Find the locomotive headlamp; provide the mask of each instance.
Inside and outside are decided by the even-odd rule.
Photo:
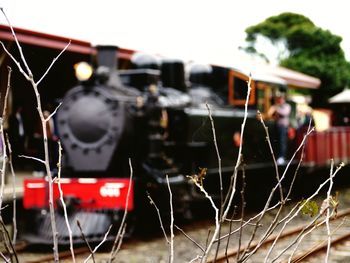
[[[85,81],[89,79],[92,75],[93,73],[93,69],[91,65],[89,63],[85,62],[80,62],[74,65],[74,66],[76,78],[80,81]]]

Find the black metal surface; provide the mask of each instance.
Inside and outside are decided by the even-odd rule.
[[[82,238],[82,234],[76,222],[79,221],[85,236],[89,241],[101,241],[112,223],[116,224],[119,218],[115,215],[113,216],[109,213],[101,211],[102,212],[92,211],[75,211],[69,215],[69,221],[72,232],[72,236],[74,243],[82,243],[86,242]],[[53,240],[51,226],[51,221],[49,211],[34,211],[34,221],[21,237],[32,244],[52,244]],[[69,244],[69,234],[66,222],[63,214],[55,211],[55,217],[58,236],[58,242],[61,244]],[[112,235],[108,238],[111,239]]]

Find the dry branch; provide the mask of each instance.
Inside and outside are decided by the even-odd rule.
[[[14,246],[16,243],[18,229],[17,228],[17,206],[16,189],[15,191],[16,185],[16,176],[13,165],[12,160],[12,151],[11,144],[10,144],[8,136],[6,136],[6,141],[8,148],[9,155],[8,158],[8,162],[10,169],[12,177],[12,187],[13,197],[12,195],[13,203],[13,235],[12,242]]]
[[[58,178],[57,182],[59,191],[59,197],[63,208],[64,216],[65,220],[69,235],[70,247],[70,249],[72,257],[72,261],[75,262],[74,248],[73,243],[73,236],[71,228],[69,223],[66,205],[64,201],[64,195],[62,189],[60,180],[61,176],[61,169],[62,153],[62,149],[60,141],[58,141],[59,151],[59,158],[57,166],[58,166]]]
[[[117,249],[120,245],[117,244],[121,244],[123,238],[124,226],[126,220],[128,209],[129,203],[129,199],[131,190],[133,175],[133,169],[130,157],[129,159],[129,163],[130,173],[129,181],[130,181],[128,188],[126,199],[125,209],[123,217],[120,225],[115,239],[110,253],[110,257],[108,262],[111,263],[114,259],[118,251]]]
[[[47,119],[45,119],[44,113],[42,109],[42,104],[39,91],[38,90],[38,86],[42,80],[46,77],[52,67],[57,60],[69,46],[70,41],[66,46],[55,58],[38,82],[35,82],[34,77],[25,57],[21,46],[18,40],[14,30],[6,14],[2,8],[0,8],[11,30],[11,32],[17,46],[20,56],[20,61],[24,64],[25,70],[22,67],[20,62],[10,53],[2,42],[0,43],[4,50],[16,65],[21,73],[31,84],[36,97],[37,109],[42,125],[43,141],[45,158],[44,159],[44,163],[46,171],[48,177],[49,187],[49,206],[51,222],[52,229],[53,241],[54,261],[59,262],[58,245],[58,236],[56,224],[55,219],[53,193],[53,180],[49,160],[48,140],[47,133]]]

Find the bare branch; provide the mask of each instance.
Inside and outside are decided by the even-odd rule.
[[[123,226],[122,231],[121,229],[120,237],[118,241],[118,243],[116,247],[115,252],[114,254],[116,255],[119,251],[122,244],[122,243],[126,229],[127,225],[126,222]]]
[[[62,102],[59,103],[59,104],[55,109],[45,120],[45,122],[48,122],[56,113],[59,108],[62,104]]]
[[[7,103],[9,91],[11,88],[11,79],[12,71],[11,67],[8,66],[7,69],[8,67],[8,78],[6,92],[5,90],[4,105],[2,111],[2,118],[4,119],[6,117],[7,111]]]
[[[244,133],[246,122],[248,115],[248,105],[251,89],[251,76],[249,76],[249,79],[247,85],[247,93],[244,111],[244,117],[241,126],[241,133],[240,131],[241,137],[241,142],[242,142],[239,147],[237,159],[236,164],[234,168],[234,172],[231,178],[231,182],[233,179],[233,181],[230,186],[227,197],[228,197],[227,202],[226,209],[223,214],[222,219],[223,220],[225,220],[229,211],[236,191],[236,187],[238,170],[240,166],[242,158],[242,150],[244,135]]]
[[[217,157],[218,163],[219,182],[220,184],[220,219],[222,219],[222,216],[224,208],[223,186],[222,177],[222,163],[220,154],[217,142],[216,133],[213,117],[212,119],[211,109],[207,103],[206,105],[208,112],[209,117],[211,124],[213,139],[215,149]],[[219,240],[218,244],[217,242],[216,255],[217,255],[219,250],[220,244],[220,238]],[[223,222],[222,220],[219,227],[219,231],[218,236],[220,237],[221,233],[221,223]]]
[[[9,165],[12,176],[12,180],[13,198],[13,237],[12,241],[14,245],[16,244],[17,232],[18,232],[17,227],[17,221],[16,206],[17,208],[16,199],[16,189],[15,191],[16,185],[16,177],[12,161],[12,151],[11,144],[10,144],[8,136],[6,136],[5,135],[8,148],[9,155],[8,160]]]
[[[7,258],[6,257],[0,250],[0,255],[2,259],[3,257],[4,262],[9,263],[11,262],[11,260]]]
[[[284,201],[282,200],[281,204],[273,220],[266,231],[265,232],[260,239],[257,245],[257,246],[248,253],[248,249],[250,245],[255,237],[256,231],[257,228],[255,228],[252,234],[247,246],[247,250],[243,253],[241,260],[245,260],[254,254],[260,247],[264,240],[266,240],[277,226],[277,221],[284,206]],[[299,145],[298,147],[293,154],[293,155],[290,160],[287,164],[282,175],[280,179],[277,183],[273,188],[265,204],[265,209],[269,206],[272,199],[273,195],[281,183],[285,178],[288,170],[291,164],[301,149],[303,149],[305,144],[308,137],[314,130],[314,128],[309,127],[309,128],[302,141]],[[265,214],[264,212],[259,219],[258,222],[260,222],[260,221]]]
[[[131,190],[133,175],[133,169],[130,157],[129,159],[130,176],[129,179],[130,180],[129,184],[126,198],[126,202],[124,214],[117,234],[112,248],[110,254],[109,263],[111,263],[114,259],[116,255],[116,248],[119,241],[119,239],[123,239],[121,235],[123,230],[123,226],[125,223],[126,217],[128,212],[129,200]]]
[[[31,159],[39,162],[43,164],[45,164],[47,163],[43,160],[42,159],[30,156],[22,155],[17,156],[21,158]]]
[[[24,75],[32,79],[33,75],[27,63],[23,53],[22,48],[19,42],[12,26],[3,8],[0,8],[9,26],[10,26],[11,32],[14,38],[20,54],[22,62],[24,63],[25,67],[27,70],[28,75],[26,74]],[[24,73],[23,69],[21,72]]]
[[[325,262],[328,262],[330,254],[331,240],[331,231],[329,221],[330,215],[331,217],[330,210],[330,203],[332,196],[331,197],[331,192],[333,185],[333,180],[332,176],[334,164],[334,160],[332,158],[331,162],[330,177],[330,183],[329,188],[327,192],[327,196],[325,202],[327,207],[328,207],[326,211],[326,220],[325,218],[327,231],[328,236],[327,243],[327,252],[325,258]]]
[[[11,253],[10,254],[15,257],[15,261],[18,262],[19,262],[17,254],[15,249],[11,241],[11,237],[10,236],[2,219],[1,217],[0,221],[1,227],[2,225],[2,230],[4,234],[4,240],[6,240],[9,242],[5,242],[6,248],[8,245],[6,244],[10,244],[9,245],[11,249]]]
[[[8,69],[8,75],[6,91],[5,92],[4,103],[2,111],[2,115],[0,119],[0,135],[2,146],[2,160],[1,177],[0,198],[0,220],[2,220],[2,207],[4,190],[5,184],[6,166],[8,158],[7,155],[7,150],[5,137],[4,132],[4,119],[6,115],[7,103],[8,93],[11,86],[10,84],[11,82],[11,76],[12,70],[9,66]]]
[[[147,196],[150,201],[150,204],[154,206],[157,212],[158,217],[160,224],[160,226],[164,236],[167,243],[170,244],[170,241],[169,241],[163,225],[162,219],[160,214],[160,210],[159,209],[149,194],[148,192],[147,195]]]
[[[7,49],[1,40],[0,43],[4,50],[16,65],[18,68],[21,74],[29,81],[30,81],[30,78],[26,72],[25,72],[20,64],[12,55]]]
[[[34,80],[33,75],[30,69],[23,53],[21,45],[20,45],[13,28],[6,14],[1,7],[1,11],[5,17],[10,28],[14,38],[20,54],[21,61],[25,66],[27,73],[22,68],[20,63],[12,56],[3,43],[1,44],[6,53],[7,53],[17,66],[19,70],[22,74],[31,84],[35,94],[37,104],[37,108],[38,112],[41,122],[42,126],[43,140],[44,152],[45,156],[44,161],[37,158],[21,156],[26,158],[33,159],[42,163],[46,166],[45,167],[48,179],[49,193],[49,207],[53,240],[54,261],[57,262],[59,261],[58,246],[58,236],[55,218],[54,204],[53,195],[53,180],[51,171],[50,167],[47,131],[46,127],[46,123],[41,104],[40,94],[38,90],[38,84]],[[47,73],[54,63],[50,64],[49,68],[39,82],[40,82]]]
[[[207,258],[212,247],[214,243],[218,236],[220,227],[219,210],[216,206],[212,198],[206,191],[202,185],[196,180],[192,178],[192,182],[196,185],[209,201],[210,201],[211,205],[215,212],[215,229],[212,237],[208,244],[206,249],[201,258],[201,263],[203,263],[207,262]]]
[[[93,262],[95,263],[94,253],[84,233],[79,220],[77,220],[77,225],[81,233],[81,235],[88,248],[90,252],[90,257],[91,257]]]
[[[296,217],[306,204],[316,196],[320,191],[331,179],[335,177],[335,176],[343,166],[343,164],[339,165],[336,170],[330,176],[330,177],[321,184],[319,186],[314,193],[307,198],[304,203],[300,205],[298,209],[296,210],[292,216],[290,216],[288,220],[286,220],[281,228],[279,233],[274,242],[275,244],[288,224]]]
[[[59,54],[59,55],[54,58],[50,65],[47,69],[46,71],[40,79],[40,80],[36,82],[36,85],[39,85],[41,82],[46,76],[52,67],[56,62],[59,57],[65,52],[71,43],[71,39],[64,48]]]
[[[213,140],[216,152],[218,162],[219,170],[218,169],[219,175],[220,189],[221,203],[222,205],[223,199],[223,192],[222,173],[222,167],[221,158],[217,142],[215,126],[214,121],[212,117],[210,106],[207,103],[206,105],[208,112],[209,118],[211,123],[213,138]]]
[[[95,248],[89,256],[84,262],[84,263],[88,262],[88,261],[92,256],[105,241],[106,241],[110,231],[112,227],[112,225],[110,225],[110,226],[105,234],[103,239]]]
[[[266,126],[261,114],[259,110],[258,113],[258,115],[261,123],[265,131],[267,143],[268,143],[269,149],[272,157],[275,170],[275,174],[278,182],[280,181],[279,171],[278,166],[274,152],[271,142],[268,130],[268,127]],[[281,183],[279,184],[280,198],[281,202],[283,202],[283,192]]]
[[[67,210],[66,205],[64,201],[63,193],[60,180],[61,172],[62,151],[62,149],[61,142],[59,141],[58,140],[59,152],[58,169],[58,178],[57,182],[59,191],[60,200],[63,208],[65,220],[69,235],[70,246],[70,250],[72,255],[72,261],[75,262],[74,248],[73,245],[73,236],[72,232],[68,218]]]
[[[274,209],[280,205],[280,202],[273,206],[263,210],[259,213],[253,217],[250,218],[242,224],[242,226],[232,231],[226,235],[220,237],[220,239],[223,239],[228,237],[239,231],[241,227],[244,227],[248,225],[251,225],[256,226],[254,225],[262,226],[259,224],[255,224],[257,223],[252,224],[251,222],[262,215],[264,213],[270,211]],[[228,220],[227,218],[226,220]],[[241,218],[240,220],[242,220]]]
[[[205,252],[205,249],[197,242],[187,234],[179,227],[176,225],[174,225],[176,229],[177,229],[188,239],[200,249],[203,251],[201,252]]]
[[[166,179],[169,192],[170,214],[170,221],[171,219],[170,226],[170,256],[169,263],[173,263],[174,261],[174,233],[173,229],[174,221],[173,209],[172,198],[172,194],[169,181],[168,175],[166,175]]]

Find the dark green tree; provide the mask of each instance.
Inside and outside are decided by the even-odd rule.
[[[340,45],[342,38],[333,34],[329,31],[316,26],[310,19],[302,15],[293,13],[283,13],[279,15],[270,17],[260,23],[246,29],[246,38],[247,46],[245,50],[250,53],[256,54],[264,56],[256,50],[256,45],[259,36],[267,38],[275,45],[283,43],[287,51],[287,56],[279,59],[280,65],[319,78],[322,82],[321,86],[317,91],[313,92],[313,101],[315,106],[325,106],[329,97],[341,91],[348,83],[350,76],[350,64],[346,61],[344,53]]]

